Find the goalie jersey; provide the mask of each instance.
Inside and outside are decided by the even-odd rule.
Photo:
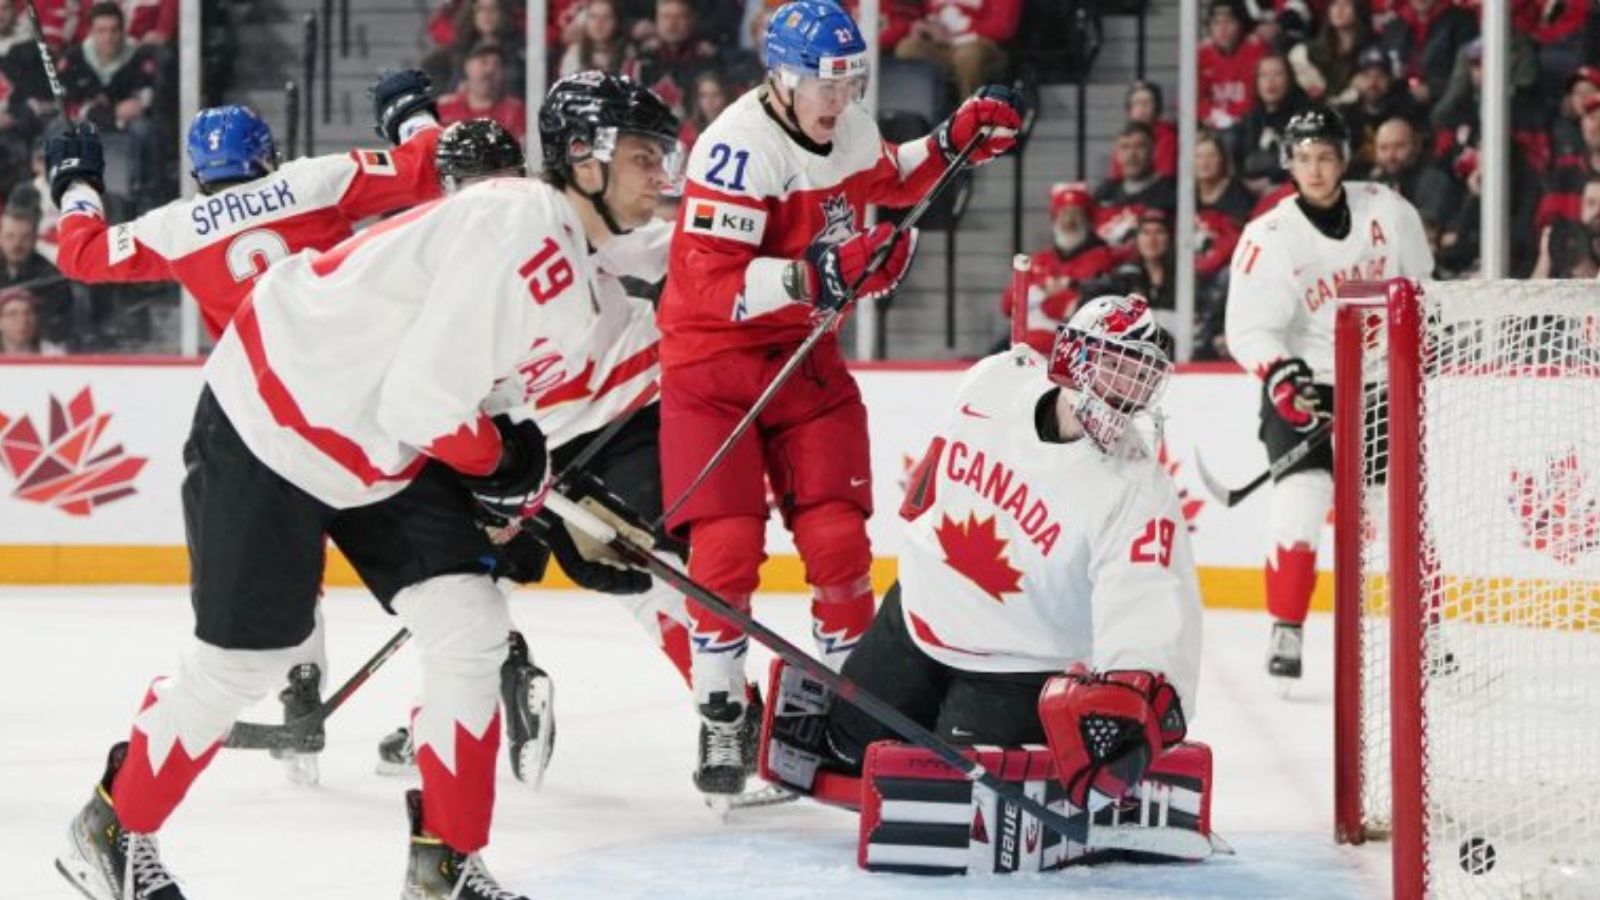
[[[1096,670],[1141,669],[1163,673],[1177,688],[1185,710],[1192,717],[1201,645],[1201,608],[1186,524],[1174,483],[1141,444],[1113,458],[1086,437],[1066,444],[1045,442],[1038,434],[1035,416],[1040,399],[1052,390],[1041,357],[1017,349],[981,360],[965,377],[946,420],[912,474],[901,514],[907,521],[900,565],[901,600],[908,632],[928,656],[955,669],[983,672],[1050,672],[1084,661]]]
[[[321,253],[304,252],[270,268],[247,298],[204,368],[208,385],[249,450],[280,476],[332,507],[345,508],[373,503],[400,492],[432,457],[470,475],[491,472],[500,458],[500,436],[481,407],[504,378],[532,382],[550,369],[563,373],[588,355],[599,310],[594,301],[594,275],[582,225],[559,191],[530,179],[493,179],[395,216]]]
[[[1292,193],[1245,227],[1234,252],[1226,308],[1226,336],[1230,352],[1244,368],[1260,377],[1279,359],[1303,358],[1319,383],[1333,382],[1333,339],[1337,292],[1346,283],[1380,281],[1397,277],[1430,278],[1435,263],[1417,209],[1392,189],[1372,182],[1346,181],[1344,187],[1351,218],[1350,233],[1341,241],[1326,236],[1304,215]]]

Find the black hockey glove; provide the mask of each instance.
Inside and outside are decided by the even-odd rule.
[[[400,144],[399,128],[404,122],[419,112],[427,112],[437,117],[437,109],[432,92],[432,82],[428,75],[418,69],[404,69],[383,74],[369,92],[374,104],[375,131],[392,145]]]
[[[1263,386],[1265,400],[1277,416],[1297,432],[1308,433],[1316,429],[1322,416],[1319,397],[1314,385],[1312,370],[1303,359],[1290,358],[1278,361],[1267,370]]]
[[[105,194],[104,181],[105,162],[102,142],[95,127],[88,123],[81,123],[48,140],[44,147],[46,166],[52,200],[59,210],[64,194],[74,182],[82,181],[101,193]]]
[[[502,439],[502,454],[497,468],[487,476],[461,476],[462,483],[472,492],[484,514],[483,524],[500,527],[531,518],[541,509],[550,488],[550,462],[544,435],[535,423],[529,420],[514,422],[506,415],[495,416],[493,422]]]
[[[573,528],[549,511],[544,511],[532,521],[529,527],[534,536],[548,547],[563,571],[580,587],[602,593],[618,595],[629,595],[641,593],[649,589],[652,583],[650,575],[642,571],[623,567],[613,561],[617,557],[605,546],[593,541]],[[609,518],[583,500],[583,505],[604,519]],[[617,523],[607,521],[615,527]]]

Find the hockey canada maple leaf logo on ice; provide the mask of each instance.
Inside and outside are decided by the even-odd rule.
[[[1600,545],[1600,499],[1590,474],[1580,463],[1576,451],[1569,449],[1565,454],[1547,459],[1542,470],[1531,473],[1513,469],[1510,474],[1511,486],[1508,499],[1517,515],[1524,534],[1524,543],[1529,548],[1548,555],[1562,564],[1570,565]]]
[[[945,514],[936,530],[936,536],[945,555],[945,562],[966,577],[998,602],[1004,603],[1004,593],[1021,593],[1021,572],[1011,566],[1006,556],[1006,541],[997,537],[994,516],[979,521],[970,511],[966,523],[958,524]]]
[[[145,466],[148,458],[127,456],[120,444],[101,450],[99,446],[112,414],[96,411],[90,389],[86,386],[64,406],[55,396],[50,396],[48,436],[42,439],[31,419],[26,415],[14,420],[0,411],[0,465],[17,482],[12,495],[23,500],[50,505],[70,515],[87,516],[95,508],[137,492],[132,483]]]

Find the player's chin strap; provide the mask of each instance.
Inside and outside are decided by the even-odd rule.
[[[605,192],[609,185],[609,162],[595,158],[600,163],[602,174],[602,182],[599,190],[593,193],[586,192],[578,185],[574,172],[571,181],[574,190],[590,202],[610,232],[614,235],[620,236],[631,233],[633,229],[624,229],[617,223],[604,199]]]
[[[800,127],[793,102],[794,89],[790,88],[790,100],[785,100],[777,90],[777,82],[770,78],[765,92],[772,96],[780,109],[781,114],[773,112],[770,106],[762,104],[771,119],[805,150],[820,155],[825,155],[831,150],[831,145],[820,144],[808,137]]]

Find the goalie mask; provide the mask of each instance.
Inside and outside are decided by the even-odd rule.
[[[1104,451],[1116,446],[1134,415],[1155,408],[1169,379],[1172,366],[1161,327],[1156,323],[1144,296],[1132,294],[1125,296],[1108,295],[1085,303],[1069,320],[1058,327],[1047,374],[1053,383],[1076,392],[1073,414],[1090,438]]]

